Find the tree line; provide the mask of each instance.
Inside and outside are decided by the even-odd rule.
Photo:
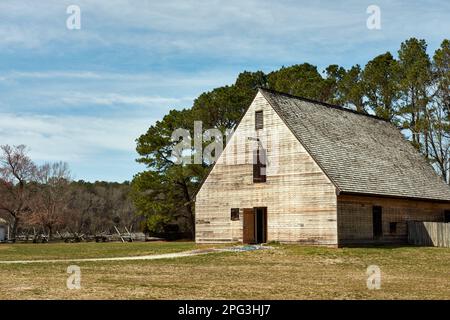
[[[137,139],[138,162],[146,165],[147,169],[135,175],[131,183],[117,183],[72,181],[67,163],[59,162],[37,166],[29,157],[25,146],[0,146],[0,215],[5,216],[11,223],[11,237],[15,238],[20,231],[32,229],[43,229],[51,238],[56,231],[64,231],[75,235],[108,232],[116,225],[138,228],[142,217],[145,221],[144,229],[156,233],[164,232],[166,226],[176,224],[181,226],[181,231],[190,231],[193,238],[195,228],[193,197],[212,163],[178,165],[171,156],[173,147],[178,142],[171,139],[174,130],[182,128],[194,133],[194,121],[201,121],[204,129],[216,128],[224,133],[235,127],[254,97],[259,86],[356,110],[362,113],[374,114],[395,124],[433,166],[446,182],[450,182],[450,42],[447,38],[430,56],[427,50],[426,40],[411,38],[401,44],[395,56],[389,52],[381,54],[368,61],[365,66],[356,65],[346,68],[333,64],[321,72],[313,65],[306,63],[286,67],[267,73],[260,71],[253,72],[245,71],[239,74],[234,84],[220,87],[204,93],[195,99],[193,105],[183,109],[175,108],[153,125]]]
[[[141,228],[141,220],[135,213],[135,208],[130,197],[130,182],[120,183],[72,181],[71,173],[67,164],[63,162],[47,163],[38,166],[31,160],[24,145],[13,146],[4,145],[0,147],[0,215],[10,222],[10,239],[15,240],[22,234],[45,234],[50,241],[56,232],[60,234],[65,233],[77,239],[83,235],[93,235],[116,232],[114,226],[136,231]]]
[[[381,54],[368,61],[364,67],[357,64],[348,69],[334,64],[327,67],[321,74],[316,66],[306,63],[285,67],[269,73],[245,71],[239,74],[234,84],[223,86],[201,94],[190,107],[182,109],[172,109],[162,120],[158,121],[137,139],[138,162],[145,164],[148,169],[135,175],[131,185],[131,194],[138,214],[146,217],[146,227],[150,230],[160,230],[165,224],[177,221],[194,235],[195,224],[194,217],[193,198],[196,190],[208,171],[210,163],[177,165],[170,154],[176,142],[171,140],[171,133],[178,128],[189,129],[192,137],[194,121],[202,121],[204,128],[216,128],[224,132],[234,127],[253,99],[259,86],[291,94],[342,106],[364,113],[374,114],[395,124],[432,165],[448,184],[449,183],[450,139],[450,41],[446,38],[430,57],[427,51],[427,42],[422,39],[411,38],[401,43],[395,56],[389,52]]]

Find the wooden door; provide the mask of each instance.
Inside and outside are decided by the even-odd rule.
[[[255,235],[255,216],[254,209],[252,208],[245,208],[243,211],[243,242],[249,244],[254,243],[256,242]]]

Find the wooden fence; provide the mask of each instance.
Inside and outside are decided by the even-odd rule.
[[[450,223],[436,222],[430,222],[408,221],[408,243],[416,245],[430,246],[445,247],[450,247]]]

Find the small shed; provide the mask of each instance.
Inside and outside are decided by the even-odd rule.
[[[0,242],[6,241],[7,239],[8,234],[8,230],[9,226],[7,221],[1,218],[0,219]]]

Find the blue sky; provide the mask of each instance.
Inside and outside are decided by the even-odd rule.
[[[262,0],[212,1],[73,0],[69,1],[0,0],[0,144],[27,144],[33,159],[38,163],[63,160],[69,163],[75,179],[119,181],[130,180],[142,167],[135,163],[135,139],[170,109],[188,107],[201,92],[233,82],[240,71],[269,71],[293,64],[307,62],[317,65],[320,70],[333,63],[348,67],[357,63],[363,65],[376,55],[388,51],[396,53],[401,42],[410,37],[426,38],[430,55],[450,33],[450,1],[266,1]],[[81,30],[66,29],[66,8],[73,3],[81,8]],[[366,28],[367,8],[372,3],[381,8],[381,30],[370,30]]]

